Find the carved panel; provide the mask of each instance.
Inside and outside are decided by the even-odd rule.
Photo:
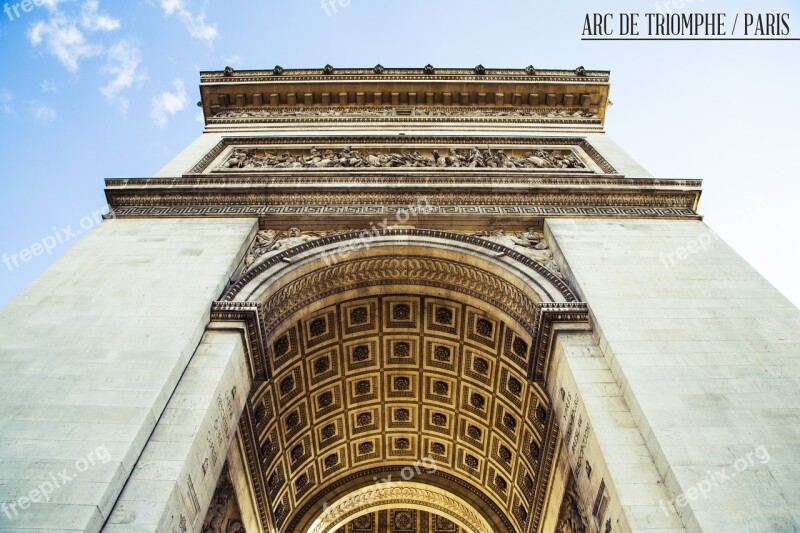
[[[241,517],[233,486],[230,480],[227,464],[221,474],[206,516],[203,522],[201,531],[204,533],[246,533]]]
[[[452,169],[457,168],[482,169],[575,170],[587,170],[587,165],[573,149],[534,148],[527,150],[507,150],[475,147],[471,149],[440,148],[393,152],[374,148],[356,149],[320,148],[312,147],[308,150],[288,149],[271,150],[267,148],[234,147],[228,156],[211,170],[218,172],[233,171],[259,172],[264,170],[307,169],[313,170],[324,169],[426,168]]]

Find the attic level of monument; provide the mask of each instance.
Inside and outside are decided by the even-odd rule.
[[[208,124],[261,117],[279,118],[290,116],[323,118],[343,109],[352,114],[389,118],[409,116],[424,117],[432,115],[457,119],[464,116],[555,119],[602,125],[608,101],[609,73],[605,71],[588,71],[582,67],[573,70],[539,70],[530,66],[525,69],[489,69],[479,66],[474,69],[437,69],[431,66],[417,69],[388,69],[379,65],[372,69],[336,69],[329,65],[321,70],[305,69],[291,70],[279,68],[261,71],[236,71],[228,67],[222,72],[201,72],[201,103]]]
[[[106,196],[117,217],[258,216],[263,229],[300,227],[305,230],[359,228],[377,215],[392,215],[423,196],[431,208],[415,220],[418,228],[478,230],[489,220],[517,230],[541,226],[544,217],[600,216],[699,219],[700,180],[655,178],[614,148],[607,152],[603,125],[608,102],[609,72],[592,70],[490,69],[479,66],[473,69],[388,69],[379,65],[372,69],[286,69],[201,72],[201,103],[207,124],[204,135],[156,177],[106,180]]]

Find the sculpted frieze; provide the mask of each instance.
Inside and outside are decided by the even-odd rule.
[[[328,107],[318,108],[288,107],[287,108],[226,110],[213,115],[215,119],[277,118],[308,117],[324,117],[394,116],[445,117],[519,117],[544,118],[597,118],[596,114],[585,109],[575,108],[500,108],[496,109],[416,107],[404,112],[392,107]]]
[[[319,148],[313,147],[309,150],[286,150],[280,153],[263,149],[234,148],[233,152],[220,166],[217,170],[240,169],[253,170],[266,169],[359,168],[411,168],[415,167],[533,169],[587,169],[584,163],[571,149],[539,149],[526,151],[520,156],[506,154],[504,150],[481,149],[477,147],[467,150],[452,148],[446,150],[432,149],[429,155],[416,151],[382,152],[378,151],[362,152],[349,147],[344,149]]]

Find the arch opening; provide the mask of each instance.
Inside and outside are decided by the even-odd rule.
[[[408,508],[450,515],[412,494],[458,502],[476,511],[479,520],[454,522],[467,531],[525,531],[539,519],[548,482],[557,425],[550,415],[550,403],[541,383],[530,381],[537,310],[542,304],[575,302],[573,294],[548,271],[501,246],[449,238],[443,231],[420,234],[398,232],[352,246],[345,259],[330,260],[349,240],[307,243],[271,256],[241,276],[225,297],[230,302],[257,302],[262,318],[260,332],[265,354],[264,377],[248,399],[246,428],[250,442],[249,466],[258,474],[264,521],[274,524],[278,531],[317,531],[336,521],[323,503],[349,501],[366,493],[381,495],[400,492],[369,482],[370,472],[378,481],[381,467],[401,474],[427,463],[435,468],[402,481]],[[350,520],[380,509],[382,504],[362,506]]]

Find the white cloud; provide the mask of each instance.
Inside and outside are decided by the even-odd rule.
[[[0,91],[0,110],[5,114],[9,114],[13,113],[13,109],[11,106],[11,102],[13,101],[14,97],[12,93],[8,91]]]
[[[176,15],[188,31],[193,38],[206,42],[209,46],[213,46],[214,40],[218,37],[218,32],[216,24],[207,24],[205,14],[201,12],[195,15],[186,8],[184,0],[161,0],[161,6],[166,16]]]
[[[81,25],[89,31],[112,31],[120,28],[120,20],[98,13],[99,4],[99,0],[87,0],[83,5],[81,9]]]
[[[53,82],[48,80],[44,80],[41,84],[41,89],[43,93],[54,93],[58,91],[58,86]]]
[[[166,125],[168,121],[168,115],[174,115],[187,107],[188,98],[183,80],[177,78],[173,83],[176,92],[166,91],[152,98],[152,106],[151,117],[156,125],[162,127]]]
[[[98,55],[103,50],[100,46],[89,43],[81,31],[75,25],[69,24],[64,16],[52,17],[47,21],[38,21],[31,29],[29,33],[30,42],[35,46],[45,43],[49,53],[55,56],[69,71],[74,72],[78,70],[79,61],[85,58]]]
[[[105,87],[99,89],[108,101],[114,103],[124,115],[127,111],[129,104],[129,99],[119,94],[128,89],[135,83],[140,83],[146,79],[146,74],[139,72],[139,67],[142,61],[141,54],[137,46],[130,41],[122,40],[113,45],[107,52],[107,62],[103,71],[114,76]]]
[[[32,45],[37,46],[44,45],[49,53],[54,56],[71,72],[77,72],[81,59],[96,56],[102,53],[103,49],[101,45],[89,41],[86,34],[101,31],[113,31],[120,27],[119,20],[98,13],[98,0],[87,0],[81,4],[80,13],[67,13],[61,9],[60,5],[65,0],[44,0],[43,4],[47,9],[49,14],[47,19],[38,21],[32,25],[28,33],[28,38]]]
[[[56,110],[39,102],[34,101],[30,103],[30,112],[37,122],[44,125],[51,123],[56,119],[57,115]]]

